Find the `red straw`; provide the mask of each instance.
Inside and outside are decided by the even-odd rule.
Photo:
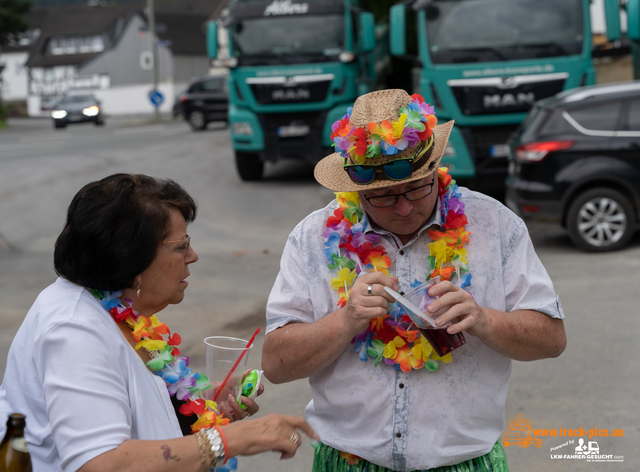
[[[213,399],[214,403],[219,395],[225,387],[231,376],[239,364],[243,357],[250,347],[258,333],[262,330],[258,327],[250,339],[245,348],[238,358],[225,378],[220,386]]]

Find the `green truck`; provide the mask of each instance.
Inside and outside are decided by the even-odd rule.
[[[439,121],[456,120],[456,125],[441,164],[450,168],[452,175],[459,179],[468,179],[472,187],[490,193],[501,193],[507,172],[509,148],[506,141],[524,119],[534,102],[567,89],[596,83],[592,59],[592,41],[589,0],[418,0],[394,5],[390,13],[390,47],[392,55],[408,57],[407,51],[411,49],[416,66],[413,70],[413,90],[423,95],[435,108]],[[617,0],[603,0],[608,40],[620,38],[620,24]]]
[[[227,30],[229,79],[229,128],[238,174],[243,181],[258,180],[262,177],[265,162],[274,162],[282,158],[300,158],[315,162],[331,152],[331,124],[343,116],[359,95],[375,90],[384,75],[385,64],[389,62],[387,28],[375,25],[373,13],[359,11],[357,0],[307,0],[295,3],[290,0],[257,1],[253,0],[234,0],[220,22]],[[219,54],[218,21],[208,22],[207,39],[209,57],[216,58]]]

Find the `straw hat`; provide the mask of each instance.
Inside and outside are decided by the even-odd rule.
[[[377,179],[368,184],[362,185],[354,183],[344,169],[344,159],[340,152],[333,153],[320,161],[315,167],[314,176],[321,185],[334,191],[344,192],[361,191],[369,189],[378,189],[422,179],[436,170],[444,152],[454,122],[450,121],[444,124],[435,126],[432,136],[434,141],[427,151],[414,164],[414,170],[411,176],[401,181],[382,179]],[[393,122],[399,119],[400,110],[414,101],[404,90],[392,89],[373,92],[359,97],[354,104],[349,121],[350,127],[367,129],[367,124],[374,123],[380,126],[383,121]],[[413,156],[430,142],[420,141],[414,146],[405,149],[394,154],[386,155],[381,154],[375,157],[367,157],[361,165],[375,165]],[[347,164],[356,164],[348,156]]]

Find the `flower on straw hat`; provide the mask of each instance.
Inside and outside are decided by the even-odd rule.
[[[349,108],[346,115],[340,120],[333,123],[331,137],[333,145],[342,157],[349,157],[355,164],[363,164],[366,158],[375,158],[381,155],[393,155],[410,147],[414,147],[420,142],[429,139],[437,123],[433,106],[428,105],[421,94],[415,94],[410,96],[411,102],[400,108],[398,118],[393,121],[384,120],[380,123],[370,122],[364,127],[351,126],[350,120],[353,108]]]

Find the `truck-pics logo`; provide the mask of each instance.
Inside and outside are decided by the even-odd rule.
[[[509,427],[503,436],[503,444],[506,448],[512,444],[516,444],[522,447],[529,447],[529,445],[534,445],[534,447],[542,447],[542,440],[533,437],[533,430],[531,424],[531,420],[527,419],[524,415],[520,414],[515,417],[512,417],[510,421]]]
[[[271,4],[267,6],[264,12],[264,16],[272,16],[291,15],[306,14],[309,9],[309,3],[292,3],[291,0],[274,0]]]
[[[611,437],[624,437],[624,429],[611,429],[593,428],[586,430],[582,428],[568,429],[561,428],[555,429],[534,429],[530,420],[521,413],[510,419],[509,426],[503,435],[502,442],[505,448],[515,444],[525,448],[532,446],[538,448],[542,446],[542,438],[552,437],[550,438],[566,437],[573,438],[550,448],[550,459],[555,460],[561,459],[568,460],[583,460],[587,462],[624,462],[624,455],[602,454],[599,443],[594,438]],[[567,448],[559,453],[558,450]]]

